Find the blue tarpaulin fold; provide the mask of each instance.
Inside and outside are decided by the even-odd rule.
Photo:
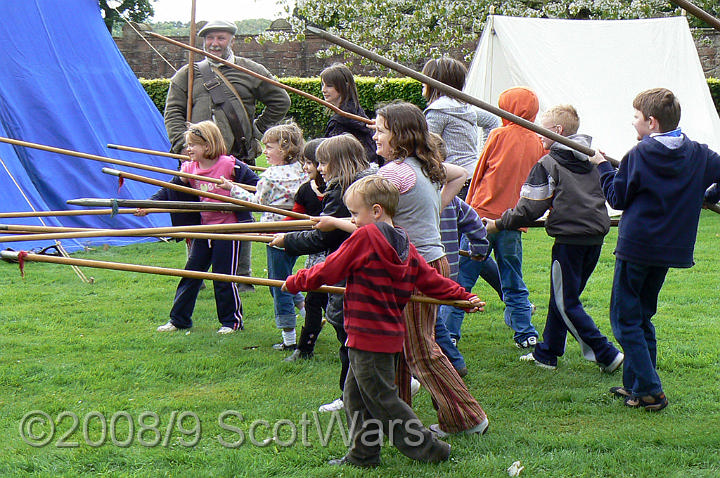
[[[167,152],[170,146],[161,116],[121,54],[104,24],[97,0],[75,0],[68,2],[53,0],[0,1],[0,136],[171,169],[177,169],[177,161],[173,159],[108,149],[106,144],[120,144]],[[0,143],[0,187],[2,191],[0,212],[78,209],[66,204],[66,200],[84,197],[146,199],[156,190],[156,186],[128,180],[118,189],[118,178],[102,173],[102,167],[110,167],[169,181],[170,176],[34,149]],[[169,216],[154,214],[142,218],[124,214],[113,216],[88,216],[0,219],[0,224],[22,224],[75,227],[121,228],[170,226]],[[123,245],[152,239],[110,237],[61,241],[68,251],[101,244]],[[0,249],[10,248],[27,250],[50,245],[54,241],[3,243],[0,235]]]

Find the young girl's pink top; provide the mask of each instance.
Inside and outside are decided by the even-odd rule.
[[[219,179],[221,175],[230,180],[234,177],[234,167],[235,163],[234,159],[230,156],[223,155],[218,158],[209,169],[202,169],[196,161],[187,161],[182,164],[181,171],[194,174]],[[233,223],[237,222],[234,212],[212,211],[201,211],[202,225]],[[230,191],[221,188],[219,184],[193,179],[188,179],[189,185],[194,188],[203,191],[225,196],[230,198]],[[209,198],[201,197],[199,201],[206,202],[221,202],[221,201]]]

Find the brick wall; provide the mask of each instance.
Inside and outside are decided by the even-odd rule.
[[[319,75],[321,70],[337,61],[347,61],[341,56],[326,58],[316,58],[315,53],[332,45],[310,33],[304,42],[293,42],[278,44],[270,42],[261,45],[251,36],[238,35],[234,43],[234,53],[261,63],[277,77],[309,77]],[[162,78],[171,77],[174,71],[152,48],[160,52],[176,70],[188,62],[187,51],[158,39],[143,35],[144,40],[126,24],[123,29],[123,36],[114,38],[118,47],[137,76],[144,78]],[[710,29],[694,30],[693,35],[706,77],[720,78],[720,32]],[[355,74],[373,76],[381,75],[374,64],[364,65],[355,56],[352,69]],[[172,38],[183,43],[189,43],[188,36]],[[450,56],[461,58],[460,53],[450,51]],[[423,68],[421,64],[408,66],[417,70]],[[474,44],[468,44],[465,48],[474,49]]]

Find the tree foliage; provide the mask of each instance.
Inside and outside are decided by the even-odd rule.
[[[438,57],[451,48],[459,48],[478,39],[492,7],[497,15],[574,19],[630,19],[680,15],[681,10],[669,1],[655,0],[426,0],[387,0],[380,2],[361,0],[296,0],[290,21],[295,33],[269,32],[264,36],[274,41],[303,38],[306,23],[315,25],[340,35],[349,40],[403,63],[417,63],[429,58]],[[694,0],[695,4],[714,16],[720,15],[720,6],[716,0]],[[334,47],[322,53],[328,55],[342,52],[339,48]],[[689,17],[692,26],[706,26],[696,19]],[[290,0],[281,0],[284,4],[286,11],[290,12]],[[465,55],[471,54],[470,48],[466,48]]]
[[[99,0],[99,5],[107,28],[112,34],[114,25],[123,23],[121,16],[135,22],[142,22],[154,14],[154,10],[151,4],[151,0]]]

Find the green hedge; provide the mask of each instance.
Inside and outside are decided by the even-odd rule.
[[[720,79],[716,78],[708,78],[707,81],[710,91],[712,97],[717,111],[720,113]]]
[[[407,100],[423,108],[427,105],[422,95],[422,86],[418,81],[410,79],[378,79],[370,77],[355,77],[361,105],[372,119],[377,107],[387,102],[397,99]],[[290,93],[292,104],[287,116],[295,120],[303,130],[307,138],[321,137],[331,113],[328,109],[314,101],[294,93]],[[170,83],[169,79],[140,79],[141,83],[160,112],[164,111],[165,100]],[[320,78],[283,78],[278,81],[286,85],[305,92],[322,99]],[[258,111],[262,110],[262,105],[258,105]]]
[[[422,88],[421,83],[415,80],[406,78],[396,79],[365,77],[355,77],[361,105],[372,119],[376,109],[384,103],[397,99],[405,100],[424,108],[426,104],[421,92]],[[303,130],[307,138],[322,137],[331,111],[316,102],[296,94],[290,93],[292,104],[287,116],[294,119]],[[163,111],[169,83],[169,79],[156,79],[150,80],[140,79],[141,83],[159,110]],[[322,98],[319,78],[284,78],[279,80],[284,84],[311,94],[316,97]],[[720,79],[708,78],[707,82],[716,108],[720,113]],[[262,105],[258,105],[258,111],[262,109]]]

